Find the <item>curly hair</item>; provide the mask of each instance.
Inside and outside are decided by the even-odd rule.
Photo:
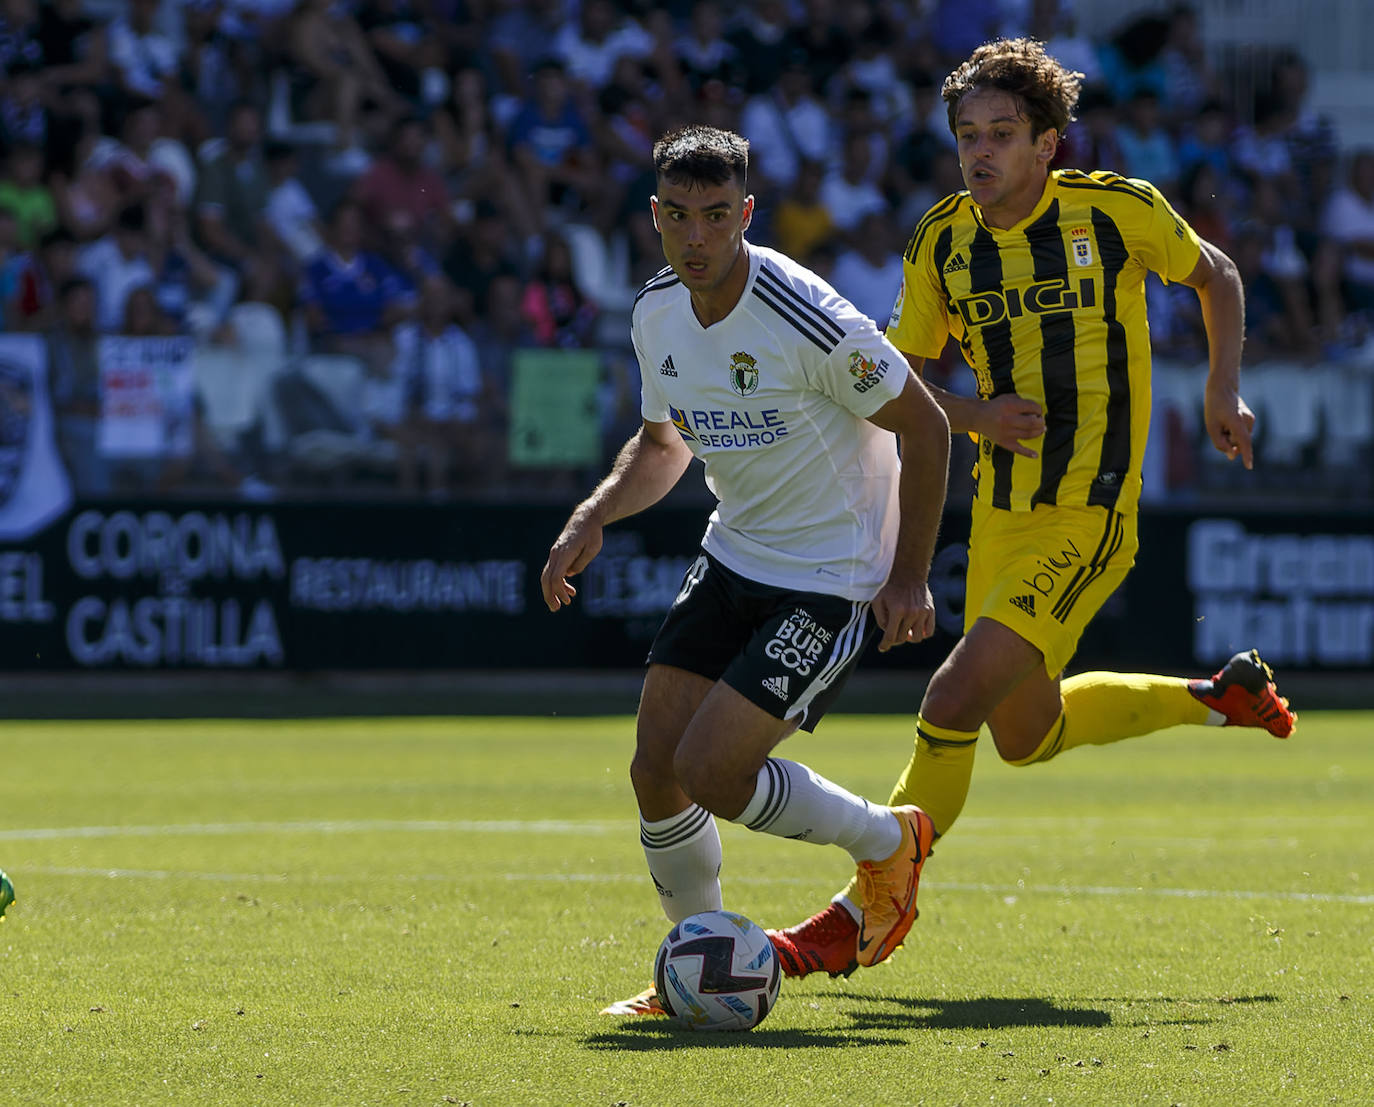
[[[1057,60],[1046,53],[1042,42],[1027,38],[994,40],[979,46],[967,60],[953,70],[943,84],[941,94],[947,105],[949,127],[954,132],[958,107],[965,96],[976,90],[995,89],[1015,97],[1032,126],[1032,137],[1036,138],[1052,127],[1062,138],[1074,115],[1084,74],[1067,69]]]
[[[710,126],[697,124],[677,128],[664,135],[653,145],[652,158],[656,177],[677,184],[693,186],[720,185],[733,180],[745,188],[747,181],[749,141],[736,133]]]

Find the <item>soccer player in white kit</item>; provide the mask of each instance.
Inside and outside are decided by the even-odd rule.
[[[545,602],[555,612],[577,594],[570,582],[600,551],[604,526],[653,505],[672,488],[694,456],[703,460],[706,482],[719,502],[706,527],[701,550],[650,649],[630,773],[640,812],[642,846],[664,910],[671,922],[722,906],[717,816],[771,835],[846,848],[863,874],[863,916],[856,963],[874,964],[901,942],[915,918],[917,882],[933,836],[931,820],[920,808],[877,806],[771,751],[798,727],[811,731],[878,630],[881,650],[927,638],[935,627],[927,579],[946,488],[949,423],[923,384],[875,325],[813,273],[778,252],[746,242],[755,199],[747,193],[748,142],[736,133],[691,125],[664,136],[653,148],[657,192],[650,205],[669,265],[641,289],[632,312],[632,336],[641,368],[643,425],[621,450],[608,476],[576,507],[552,548],[540,579]],[[653,988],[605,1009],[610,1014],[662,1014]]]

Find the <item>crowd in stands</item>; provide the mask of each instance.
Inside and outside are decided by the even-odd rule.
[[[817,270],[866,312],[885,322],[900,278],[900,251],[917,217],[937,199],[963,186],[939,88],[948,69],[989,36],[1031,34],[1086,76],[1082,102],[1056,164],[1115,170],[1155,181],[1196,228],[1236,258],[1248,292],[1248,365],[1281,358],[1301,366],[1363,357],[1374,321],[1374,152],[1342,149],[1329,123],[1306,108],[1307,67],[1296,53],[1276,51],[1252,102],[1238,103],[1208,63],[1196,11],[1169,4],[1094,42],[1077,33],[1071,0],[340,0],[0,0],[0,285],[6,329],[46,335],[61,451],[80,495],[342,488],[347,494],[560,495],[581,475],[512,469],[507,446],[513,378],[520,350],[596,349],[603,355],[605,385],[597,397],[608,451],[638,422],[636,369],[628,348],[628,299],[664,263],[648,209],[653,138],[673,125],[699,120],[738,129],[752,142],[751,189],[759,199],[751,240],[776,246]],[[193,456],[170,466],[111,466],[98,452],[98,340],[107,335],[189,335],[199,348],[275,360],[263,396],[274,412],[226,439],[202,401]],[[1206,359],[1196,296],[1155,282],[1150,289],[1156,357]],[[327,432],[361,443],[313,469],[290,441]],[[329,366],[351,366],[353,390],[330,387]],[[953,357],[941,370],[964,389],[969,375]]]

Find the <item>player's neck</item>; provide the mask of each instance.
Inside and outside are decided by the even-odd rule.
[[[1049,174],[1047,173],[1036,181],[1029,183],[1026,187],[995,205],[979,209],[984,223],[990,228],[1004,230],[1012,228],[1030,216],[1042,199],[1048,186]]]
[[[750,264],[747,244],[742,241],[740,247],[725,277],[714,287],[704,290],[692,290],[690,297],[695,316],[704,329],[726,318],[739,302],[749,278]]]

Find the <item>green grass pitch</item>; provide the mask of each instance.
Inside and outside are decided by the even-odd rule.
[[[644,870],[627,771],[632,720],[544,718],[7,723],[0,737],[0,858],[20,896],[0,929],[0,1088],[6,1102],[92,1104],[469,1104],[473,1107],[899,1104],[1368,1104],[1374,1102],[1374,713],[1309,713],[1287,743],[1248,731],[1186,728],[1017,770],[999,763],[985,739],[965,815],[925,869],[919,923],[891,962],[845,979],[785,982],[777,1009],[753,1033],[691,1036],[654,1021],[600,1018],[600,1006],[644,987],[665,923]],[[766,925],[789,924],[822,905],[851,869],[841,850],[767,838],[723,824],[725,903]],[[780,751],[879,801],[908,756],[911,719],[840,714]]]

